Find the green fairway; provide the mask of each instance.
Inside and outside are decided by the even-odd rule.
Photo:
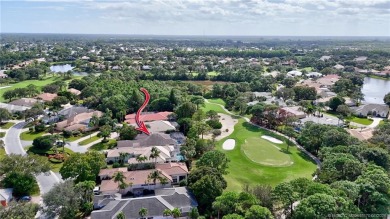
[[[205,102],[205,106],[200,108],[205,112],[212,110],[216,111],[218,113],[223,113],[227,114],[225,110],[220,106],[215,104]]]
[[[4,85],[2,86],[11,86],[6,88],[0,89],[0,102],[4,102],[6,101],[3,97],[3,93],[8,90],[12,90],[16,88],[22,88],[26,87],[31,84],[35,85],[40,88],[46,85],[54,82],[55,81],[64,79],[61,77],[56,76],[47,77],[47,78],[43,80],[28,80],[20,82],[14,84]],[[72,79],[66,81],[68,82],[72,80],[77,78],[81,78],[81,76],[73,76]]]
[[[210,99],[206,99],[211,103],[214,103],[224,105],[222,106],[226,106],[226,104],[224,100],[220,98],[214,98]]]
[[[254,137],[246,139],[245,144],[243,144],[241,148],[246,156],[251,160],[256,163],[268,166],[291,166],[292,162],[289,155],[281,150],[276,144],[271,143],[271,142],[260,137]]]
[[[254,141],[257,142],[253,145],[258,145],[260,141],[260,135],[267,135],[286,141],[283,137],[275,135],[274,133],[261,129],[250,124],[243,119],[239,119],[239,122],[235,126],[234,132],[229,136],[217,143],[217,148],[226,154],[230,160],[228,171],[229,172],[225,177],[228,183],[227,191],[241,191],[244,184],[254,185],[259,184],[269,184],[273,186],[281,182],[289,181],[296,178],[303,177],[311,179],[312,178],[312,174],[316,169],[316,164],[307,155],[300,151],[295,147],[290,147],[289,152],[286,152],[287,147],[285,143],[277,145],[284,151],[282,152],[268,148],[263,151],[267,154],[261,155],[264,159],[272,159],[276,160],[281,159],[280,162],[286,161],[287,157],[294,163],[291,165],[283,167],[278,167],[259,164],[254,162],[245,155],[242,148],[245,143],[246,138],[247,140],[247,145]],[[230,151],[226,151],[222,149],[223,142],[229,138],[236,139],[236,145],[234,149]],[[255,153],[260,154],[260,152]]]

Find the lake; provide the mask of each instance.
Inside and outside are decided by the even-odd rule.
[[[386,94],[390,92],[390,82],[389,80],[385,80],[367,77],[365,77],[364,82],[363,89],[362,87],[362,92],[364,95],[364,100],[363,102],[369,103],[373,103],[384,104],[383,99]]]
[[[50,67],[50,69],[52,72],[59,73],[63,73],[69,71],[69,70],[73,72],[71,73],[76,76],[86,76],[89,74],[85,72],[79,72],[73,71],[71,70],[75,67],[73,67],[69,64],[64,64],[66,65],[54,65]]]

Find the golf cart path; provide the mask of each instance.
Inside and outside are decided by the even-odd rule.
[[[262,127],[251,122],[250,119],[243,116],[232,113],[228,110],[222,105],[217,103],[212,103],[205,99],[205,102],[219,106],[227,113],[231,115],[240,117],[244,119],[244,120],[252,125],[257,127],[261,129],[267,130],[284,137],[288,139],[294,143],[297,147],[299,149],[309,156],[311,159],[315,161],[318,169],[320,169],[321,165],[321,161],[319,159],[309,152],[295,141],[295,139],[289,137],[279,132]]]

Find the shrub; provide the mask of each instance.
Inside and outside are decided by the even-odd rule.
[[[74,136],[78,136],[82,133],[78,130],[76,130],[72,132],[72,135]]]
[[[4,137],[5,136],[5,132],[0,132],[0,137]]]
[[[63,161],[55,158],[53,157],[48,159],[50,160],[49,161],[52,163],[63,163]]]
[[[214,136],[218,136],[221,135],[221,130],[217,129],[216,129],[212,131],[212,133]]]
[[[53,145],[55,141],[54,137],[50,135],[46,135],[48,136],[42,136],[38,137],[33,140],[33,147],[37,149],[47,150],[51,148]]]
[[[46,128],[44,124],[37,124],[39,125],[35,125],[35,132],[41,132],[45,131]]]
[[[179,183],[179,187],[180,186],[182,187],[187,186],[187,181],[185,178],[183,181],[182,179]]]
[[[117,168],[121,166],[120,165],[118,162],[116,162],[113,164],[113,168]]]
[[[221,129],[222,127],[222,123],[217,120],[209,120],[205,122],[212,128],[215,129]]]
[[[72,132],[71,131],[63,130],[63,136],[66,138],[68,138],[72,136]]]

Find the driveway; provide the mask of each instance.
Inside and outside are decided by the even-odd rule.
[[[5,150],[8,155],[11,154],[15,154],[26,155],[26,151],[24,149],[22,145],[19,137],[21,132],[23,128],[26,124],[26,122],[19,122],[10,128],[7,132],[4,138],[5,148]],[[41,195],[48,192],[55,184],[60,182],[61,180],[54,172],[50,171],[50,172],[36,176],[37,181],[40,188],[41,193],[39,194]]]

